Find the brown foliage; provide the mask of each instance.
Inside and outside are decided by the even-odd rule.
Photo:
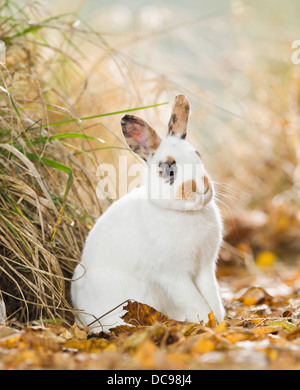
[[[16,330],[4,325],[0,326],[0,369],[35,369],[40,368],[59,369],[218,369],[299,369],[300,343],[300,297],[299,292],[300,274],[297,267],[275,264],[267,272],[258,270],[254,275],[245,268],[235,267],[229,276],[227,267],[220,267],[219,274],[227,315],[223,322],[217,325],[212,312],[207,324],[174,321],[153,308],[138,302],[129,302],[124,308],[126,312],[123,318],[128,325],[112,328],[109,332],[92,335],[85,329],[81,329],[75,323],[72,327],[59,323],[47,323],[35,324]]]

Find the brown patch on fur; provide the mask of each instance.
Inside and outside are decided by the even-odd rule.
[[[168,134],[174,136],[174,135],[184,139],[186,138],[187,129],[187,125],[190,109],[190,105],[188,99],[184,95],[180,94],[176,96],[173,107],[171,117],[169,123],[169,129]]]
[[[177,194],[176,199],[189,200],[193,200],[195,197],[196,192],[197,188],[196,182],[193,180],[187,180],[189,181],[184,182],[178,190],[176,196]]]
[[[171,164],[175,164],[176,162],[176,160],[171,156],[167,156],[166,159],[167,162]]]
[[[207,193],[207,192],[211,186],[208,178],[206,177],[208,176],[204,176],[203,180],[204,184],[204,194]]]
[[[171,120],[173,123],[174,124],[177,122],[178,118],[176,114],[174,112],[172,116],[171,115]]]

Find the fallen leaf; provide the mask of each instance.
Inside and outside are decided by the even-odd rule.
[[[210,328],[214,328],[218,325],[216,325],[216,321],[212,310],[208,315],[209,320],[208,321],[205,325],[206,327]]]
[[[169,363],[170,367],[174,370],[186,370],[187,368],[187,364],[188,358],[185,354],[173,352],[166,355],[167,362]]]
[[[113,333],[118,336],[118,335],[123,334],[130,334],[136,331],[136,327],[128,325],[121,325],[113,328],[110,328],[109,331]]]
[[[73,332],[72,332],[68,329],[64,330],[61,334],[61,338],[62,337],[67,340],[71,340],[74,336]]]
[[[74,324],[73,327],[74,332],[74,336],[79,340],[86,340],[88,335],[88,333],[84,330],[79,328],[77,324]]]
[[[276,260],[276,256],[273,252],[267,251],[263,251],[256,257],[255,262],[258,267],[269,267],[273,266]]]
[[[88,334],[84,329],[79,328],[77,324],[75,322],[72,327],[63,331],[61,334],[62,337],[67,340],[75,339],[85,341],[83,340],[87,340]]]
[[[129,301],[127,305],[122,308],[128,311],[121,318],[128,324],[136,326],[148,326],[152,325],[156,323],[161,323],[169,321],[169,318],[165,315],[156,310],[152,307],[142,303]]]
[[[262,327],[257,327],[252,329],[252,333],[253,332],[256,334],[262,335],[267,334],[274,333],[279,328],[276,326],[260,326]]]
[[[154,343],[151,340],[147,339],[144,342],[139,345],[136,351],[135,355],[141,364],[145,369],[149,369],[153,368],[155,361],[154,355],[157,348]]]
[[[0,345],[5,343],[5,345],[10,346],[12,346],[20,339],[23,332],[19,331],[9,327],[3,326],[5,325],[0,325]]]
[[[244,305],[249,306],[250,306],[254,305],[258,303],[258,299],[254,297],[244,297],[243,301],[242,301]]]
[[[192,346],[191,351],[193,353],[202,354],[213,351],[216,349],[216,342],[213,340],[211,335],[209,334],[204,334],[202,335],[201,335],[196,343]]]
[[[72,340],[67,341],[64,343],[64,347],[70,349],[74,349],[91,353],[106,349],[109,345],[108,341],[104,339],[91,339],[86,341]]]
[[[293,340],[299,338],[300,338],[300,325],[298,325],[295,330],[288,334],[286,337],[288,340]]]
[[[225,339],[231,343],[231,344],[235,344],[235,343],[247,340],[251,340],[255,339],[255,335],[250,331],[245,331],[242,327],[241,329],[234,330],[236,331],[230,330],[225,336],[224,334]]]
[[[223,321],[213,330],[217,333],[223,333],[227,331],[227,325],[225,321]]]
[[[290,331],[295,331],[297,327],[296,325],[290,322],[285,318],[279,320],[275,320],[269,323],[270,326],[278,326]]]
[[[244,293],[236,300],[247,306],[258,305],[256,304],[260,305],[264,303],[270,303],[273,301],[273,297],[263,288],[259,286],[252,286],[247,289],[245,293]]]

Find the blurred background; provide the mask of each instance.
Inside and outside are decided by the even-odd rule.
[[[138,162],[125,145],[120,126],[120,120],[124,113],[108,114],[161,103],[168,104],[133,112],[149,122],[161,136],[165,136],[174,96],[181,91],[191,100],[192,112],[190,116],[188,138],[201,153],[205,165],[216,184],[217,196],[225,222],[225,238],[220,264],[258,264],[269,267],[278,260],[299,261],[300,245],[300,143],[299,137],[300,67],[296,46],[291,45],[300,38],[299,21],[300,3],[295,0],[281,1],[236,0],[134,1],[101,0],[19,1],[4,0],[1,4],[0,39],[6,43],[6,63],[1,67],[0,116],[1,143],[5,145],[5,152],[0,156],[3,235],[11,236],[11,241],[0,241],[0,254],[5,261],[21,262],[38,281],[42,274],[39,270],[45,267],[56,275],[59,270],[67,279],[79,260],[85,237],[97,217],[111,204],[111,200],[99,201],[95,190],[99,181],[97,169],[101,163],[114,163],[117,169],[120,155],[127,156],[132,163]],[[4,294],[26,301],[19,288],[25,282],[19,264],[8,269],[13,273]],[[49,298],[47,279],[41,279],[32,316],[42,315]],[[57,284],[56,298],[65,309],[60,300],[61,281],[52,276]],[[42,285],[45,290],[43,305],[38,301]],[[53,315],[53,301],[46,315]],[[7,266],[2,265],[2,275],[8,272]],[[31,315],[31,311],[25,308],[22,315]],[[30,230],[34,240],[26,235]],[[29,297],[36,295],[30,290]]]
[[[154,126],[161,135],[165,135],[173,98],[177,92],[184,92],[191,100],[192,108],[188,137],[198,148],[209,171],[216,182],[218,195],[225,219],[229,221],[230,234],[238,234],[246,229],[267,224],[272,215],[275,232],[270,247],[276,245],[282,234],[291,224],[299,225],[300,216],[299,205],[300,177],[299,152],[299,84],[300,66],[292,62],[293,52],[292,44],[300,35],[297,19],[300,9],[300,4],[295,1],[244,1],[240,0],[224,1],[127,1],[84,1],[49,2],[50,11],[74,12],[100,35],[106,50],[97,50],[86,42],[77,43],[83,52],[80,61],[88,75],[89,84],[77,110],[77,115],[87,115],[169,101],[169,105],[147,110],[137,115],[141,115]],[[127,151],[110,150],[97,153],[97,162],[113,160],[121,154],[129,155]],[[119,116],[105,118],[104,124],[120,136]],[[89,129],[89,134],[96,134],[105,139],[109,136],[108,131],[100,127]],[[297,234],[290,244],[298,250],[300,246]],[[114,137],[109,137],[108,144],[120,145]],[[80,30],[80,20],[76,19],[75,23]],[[246,210],[256,211],[249,214]]]

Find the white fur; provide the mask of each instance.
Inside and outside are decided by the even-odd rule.
[[[161,185],[170,187],[170,184],[162,184],[162,179],[150,170],[151,165],[156,166],[158,161],[169,155],[176,159],[179,170],[182,163],[202,164],[193,147],[186,141],[170,136],[164,139],[147,165],[148,179],[143,187],[136,189],[113,204],[98,220],[88,235],[80,264],[76,267],[71,288],[72,301],[75,307],[83,311],[79,316],[82,323],[88,325],[97,318],[103,316],[100,320],[95,322],[93,331],[107,330],[124,322],[119,318],[122,313],[122,305],[108,314],[104,315],[128,299],[132,299],[149,305],[166,315],[171,319],[195,322],[203,321],[207,322],[209,314],[212,310],[218,322],[223,320],[224,312],[215,275],[216,262],[222,238],[222,223],[219,211],[213,198],[206,205],[202,194],[201,199],[189,201],[170,199],[165,200],[149,198],[149,182],[153,189]],[[177,177],[173,185],[174,191],[183,183]],[[201,178],[194,177],[198,184]],[[208,175],[203,167],[202,174]]]

